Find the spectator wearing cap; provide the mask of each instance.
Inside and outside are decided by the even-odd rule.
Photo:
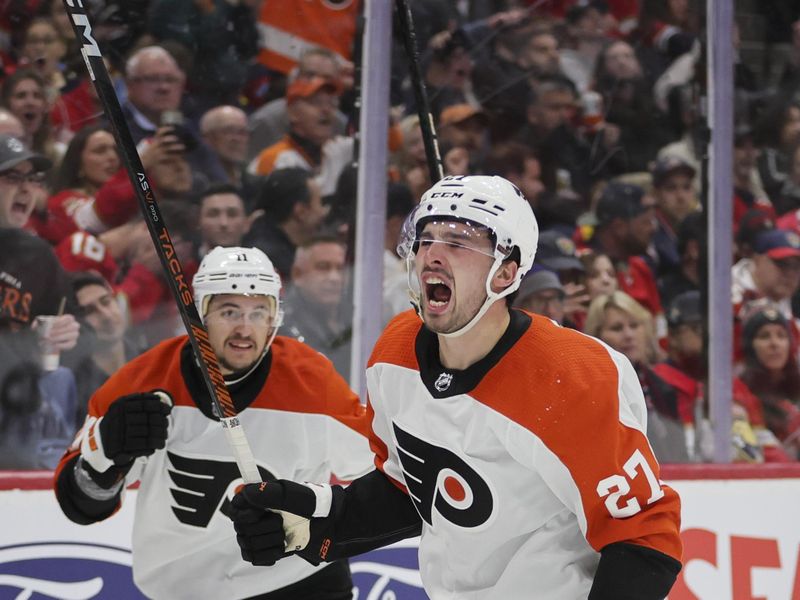
[[[473,153],[477,152],[485,146],[487,141],[487,132],[488,118],[483,111],[470,104],[462,103],[449,106],[442,110],[439,119],[439,129],[438,134],[442,142],[449,145],[462,147]]]
[[[677,249],[677,227],[689,214],[699,209],[699,202],[692,183],[696,170],[687,162],[678,156],[666,156],[656,160],[651,171],[653,188],[652,193],[656,200],[656,214],[658,225],[653,238],[653,243],[657,258],[658,273],[670,272],[679,266],[680,260]]]
[[[536,264],[556,273],[562,282],[576,282],[583,276],[584,270],[583,264],[577,257],[577,251],[575,243],[570,238],[555,230],[548,230],[540,234],[535,260]]]
[[[545,316],[549,318],[560,325],[564,325],[565,313],[565,303],[566,293],[556,274],[546,269],[541,269],[528,273],[523,279],[513,304],[514,308],[517,308]]]
[[[775,221],[770,214],[761,209],[757,208],[746,211],[735,225],[735,255],[737,261],[742,258],[752,258],[754,252],[754,248],[756,237],[763,231],[775,229],[776,225]],[[780,229],[792,231],[792,227],[785,227],[781,226]]]
[[[19,139],[9,136],[0,136],[0,347],[10,350],[4,358],[0,376],[0,459],[4,468],[29,469],[53,469],[75,432],[75,381],[69,368],[44,362],[45,347],[48,355],[75,350],[79,339],[80,327],[74,316],[75,302],[66,275],[48,243],[22,228],[33,209],[36,194],[42,190],[45,172],[52,166],[50,160],[29,150]],[[52,317],[47,328],[39,317]],[[18,384],[23,380],[27,382],[22,393]]]
[[[33,326],[38,315],[59,315],[62,300],[72,300],[65,274],[48,243],[22,229],[34,208],[36,197],[42,190],[46,174],[52,164],[49,159],[28,150],[19,139],[2,134],[0,141],[0,252],[0,333],[27,329]],[[74,348],[78,339],[79,327],[72,314],[62,314],[53,322],[48,339],[60,352]]]
[[[653,371],[677,393],[679,413],[684,427],[688,453],[691,461],[710,461],[713,457],[713,434],[708,420],[705,394],[707,378],[707,367],[703,355],[703,318],[700,291],[688,291],[676,296],[667,309],[668,334],[667,359],[653,366]],[[731,436],[733,460],[741,462],[781,461],[786,458],[774,437],[764,426],[764,420],[759,401],[741,379],[734,377],[732,382],[733,402],[732,410],[734,423]]]
[[[792,460],[800,460],[800,371],[796,356],[796,346],[793,342],[790,323],[776,308],[766,305],[751,312],[745,320],[742,333],[742,345],[745,359],[741,377],[761,402],[767,427],[777,437]]]
[[[733,291],[732,296],[736,314],[741,318],[749,303],[764,297],[772,302],[787,320],[794,322],[791,307],[791,298],[800,286],[800,234],[783,230],[775,229],[763,231],[756,236],[754,247],[755,253],[751,259],[742,259],[732,266]]]
[[[280,97],[270,101],[251,113],[248,119],[250,134],[247,156],[247,160],[251,161],[258,156],[262,150],[280,141],[290,130],[286,97]],[[301,54],[297,65],[290,75],[290,83],[297,79],[319,77],[333,81],[340,80],[340,68],[335,54],[330,49],[319,47],[310,47]],[[334,119],[334,134],[339,135],[344,134],[347,120],[346,116],[337,108]]]
[[[643,256],[648,252],[656,229],[655,200],[650,196],[646,195],[640,186],[611,181],[604,189],[595,207],[596,229],[591,241],[592,248],[607,255],[614,262],[620,289],[630,295],[649,311],[656,319],[657,332],[660,339],[665,332],[663,321],[663,311],[654,273]]]
[[[352,138],[335,135],[335,116],[341,90],[339,83],[319,77],[297,79],[288,86],[286,95],[289,132],[279,141],[265,149],[249,164],[248,171],[260,175],[268,175],[274,170],[293,167],[303,168],[313,174],[319,185],[324,197],[334,193],[338,178],[344,168],[352,159],[353,142]]]
[[[446,175],[465,175],[476,170],[482,163],[485,156],[488,151],[488,118],[484,112],[474,106],[464,103],[460,103],[446,107],[440,114],[438,134],[442,144],[443,163]]]
[[[676,296],[684,292],[700,289],[700,278],[701,252],[704,246],[706,234],[704,215],[697,211],[687,216],[678,226],[677,251],[680,258],[680,263],[676,268],[658,277],[658,288],[663,307],[669,305]]]

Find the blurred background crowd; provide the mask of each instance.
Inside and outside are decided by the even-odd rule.
[[[707,159],[705,1],[686,0],[410,0],[424,78],[447,175],[496,174],[515,182],[532,206],[542,230],[534,269],[524,280],[514,304],[601,339],[630,358],[639,375],[650,414],[649,436],[662,463],[709,461],[713,452],[706,398],[705,289]],[[326,355],[347,379],[352,335],[351,271],[356,188],[362,1],[346,0],[84,0],[133,137],[188,278],[211,247],[249,245],[265,250],[282,276],[286,316],[280,334],[299,338]],[[89,79],[61,0],[8,0],[0,3],[0,469],[52,468],[84,419],[88,397],[110,374],[144,349],[184,331],[107,121]],[[734,98],[732,294],[735,338],[731,459],[748,462],[800,460],[800,85],[800,8],[795,1],[736,2]],[[407,61],[395,26],[392,67],[383,298],[385,321],[408,307],[405,266],[394,250],[405,218],[431,183]]]

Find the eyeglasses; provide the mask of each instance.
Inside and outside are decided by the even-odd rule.
[[[232,307],[223,307],[223,308],[210,312],[207,317],[218,319],[230,324],[237,323],[246,320],[250,325],[257,326],[272,326],[274,322],[274,316],[270,310],[266,309],[255,309],[248,311]]]
[[[21,185],[26,182],[36,185],[43,185],[46,179],[46,174],[42,172],[21,173],[20,171],[7,171],[0,173],[0,179],[3,179],[7,183],[13,185]]]

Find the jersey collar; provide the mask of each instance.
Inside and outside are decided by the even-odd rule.
[[[439,357],[439,343],[437,335],[429,330],[423,325],[417,335],[415,343],[415,351],[423,383],[434,398],[443,398],[468,393],[475,388],[490,369],[494,367],[527,330],[532,322],[530,315],[518,310],[510,310],[510,321],[507,329],[489,353],[482,359],[465,369],[448,369],[441,364]]]

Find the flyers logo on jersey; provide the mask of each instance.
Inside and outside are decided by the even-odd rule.
[[[451,451],[422,440],[400,428],[397,424],[392,423],[399,455],[409,493],[422,519],[432,526],[432,513],[434,509],[445,519],[455,525],[466,528],[476,528],[487,522],[492,514],[494,506],[494,500],[490,487],[481,475],[461,458]]]
[[[242,478],[235,461],[221,461],[191,458],[167,451],[167,454],[172,467],[167,471],[175,487],[170,487],[170,492],[176,505],[172,507],[172,511],[181,523],[198,527],[207,527],[218,508],[225,516],[230,514],[230,499],[225,496],[233,481]],[[275,476],[265,469],[259,466],[259,472],[263,481],[275,480]]]

